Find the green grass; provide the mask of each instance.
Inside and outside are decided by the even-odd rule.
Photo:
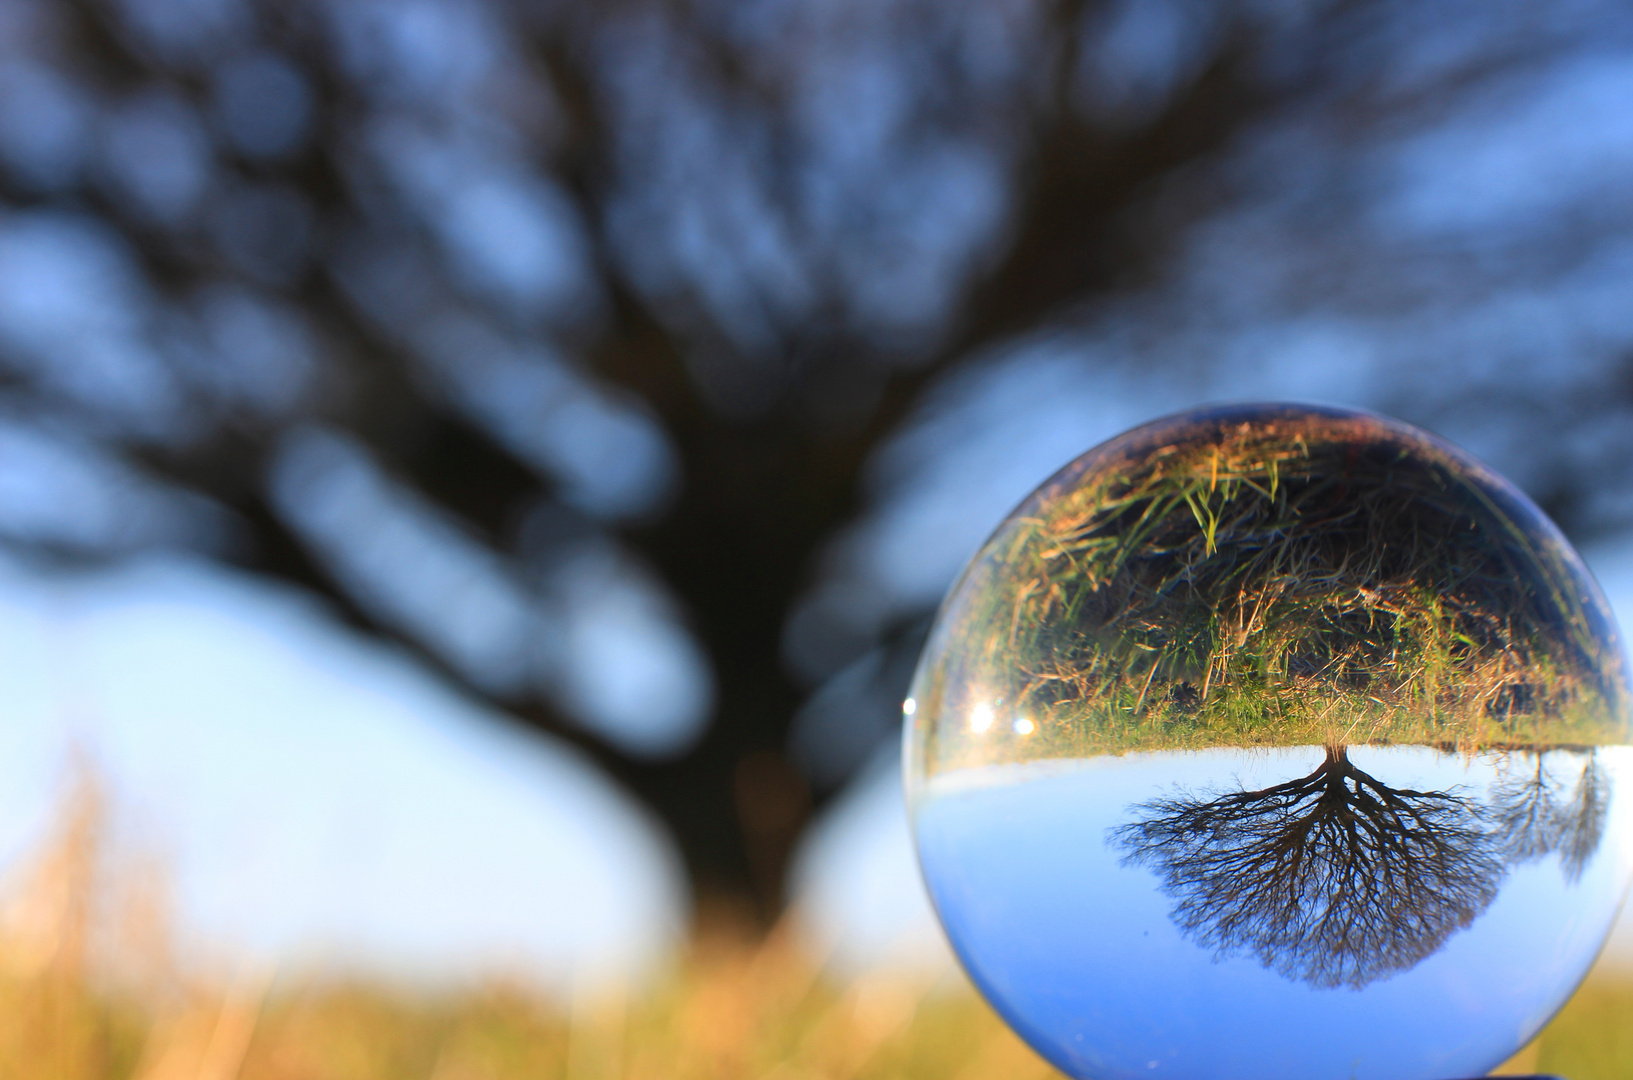
[[[1367,418],[1284,414],[1250,425],[1210,421],[1113,444],[1036,495],[990,539],[948,601],[918,688],[921,716],[963,718],[980,705],[1033,720],[1036,733],[1006,743],[1003,724],[977,738],[962,723],[945,722],[928,731],[929,771],[994,760],[1220,746],[1369,743],[1453,744],[1460,747],[1589,745],[1627,741],[1627,699],[1616,632],[1563,539],[1500,484],[1440,447]]]

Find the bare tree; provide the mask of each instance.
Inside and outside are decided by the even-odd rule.
[[[1574,783],[1565,785],[1548,769],[1549,758],[1578,751],[1539,752],[1529,775],[1497,784],[1486,803],[1456,791],[1426,791],[1390,787],[1350,762],[1345,746],[1331,746],[1320,766],[1307,775],[1262,789],[1198,796],[1182,794],[1137,805],[1135,820],[1112,829],[1111,841],[1125,850],[1124,862],[1151,867],[1175,902],[1173,921],[1198,944],[1224,955],[1248,952],[1277,973],[1323,988],[1360,988],[1418,964],[1481,914],[1492,903],[1510,866],[1558,853],[1566,882],[1576,882],[1602,840],[1609,781],[1590,751]]]
[[[1152,866],[1176,901],[1175,922],[1200,945],[1228,954],[1246,951],[1282,975],[1321,987],[1360,987],[1415,965],[1479,915],[1495,898],[1505,867],[1478,805],[1454,793],[1391,788],[1350,763],[1344,747],[1330,747],[1322,764],[1308,775],[1267,788],[1207,798],[1180,796],[1141,804],[1140,819],[1114,830],[1114,841],[1127,850],[1126,861]]]

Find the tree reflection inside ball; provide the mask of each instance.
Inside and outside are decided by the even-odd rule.
[[[1465,453],[1413,427],[1363,413],[1259,405],[1192,413],[1147,424],[1086,453],[1049,480],[999,526],[946,597],[907,700],[906,779],[922,870],[943,925],[969,974],[1009,1024],[1071,1077],[1233,1080],[1425,1080],[1482,1075],[1526,1043],[1570,995],[1601,947],[1630,881],[1633,770],[1624,656],[1604,598],[1559,530],[1515,488]]]

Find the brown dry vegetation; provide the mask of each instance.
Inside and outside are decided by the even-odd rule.
[[[100,807],[92,787],[81,786],[52,841],[7,874],[0,909],[0,1080],[541,1080],[696,1080],[872,1078],[900,1080],[1046,1080],[1057,1075],[1019,1042],[969,990],[881,976],[842,984],[826,979],[785,926],[754,939],[729,919],[700,930],[687,956],[654,985],[630,999],[587,998],[565,1005],[516,985],[499,984],[433,994],[396,987],[274,980],[255,968],[220,979],[184,972],[173,962],[155,891],[108,880],[98,827]],[[1608,1080],[1633,1074],[1633,980],[1608,971],[1596,975],[1551,1027],[1506,1071],[1556,1070],[1574,1080]]]
[[[0,904],[0,1080],[509,1080],[661,1080],[897,1078],[1044,1078],[1055,1075],[967,990],[909,977],[879,976],[841,983],[824,976],[786,921],[767,935],[752,936],[746,919],[710,919],[672,968],[630,998],[586,996],[568,1003],[512,982],[443,990],[280,978],[253,968],[212,975],[186,969],[174,956],[158,890],[117,878],[130,868],[113,867],[100,841],[101,804],[94,783],[81,781],[50,841],[4,876]]]

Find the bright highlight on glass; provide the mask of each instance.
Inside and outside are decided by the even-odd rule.
[[[994,718],[993,712],[989,706],[983,704],[975,706],[971,711],[969,725],[971,731],[978,734],[986,732],[991,728]]]
[[[1619,637],[1599,591],[1560,532],[1518,491],[1467,455],[1412,427],[1361,413],[1253,405],[1189,414],[1147,424],[1089,452],[1049,480],[1000,525],[948,596],[920,661],[906,735],[906,776],[920,861],[939,914],[966,968],[1002,1015],[1047,1058],[1074,1077],[1414,1080],[1480,1075],[1521,1047],[1573,990],[1596,954],[1633,876],[1629,693]]]

